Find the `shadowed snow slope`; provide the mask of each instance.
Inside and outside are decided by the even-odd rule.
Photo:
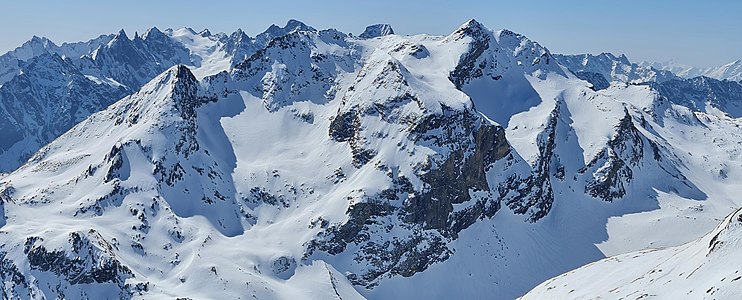
[[[716,229],[698,240],[680,246],[657,250],[647,250],[611,257],[588,265],[546,281],[525,295],[522,299],[593,299],[598,298],[615,299],[659,297],[669,299],[738,299],[742,288],[742,255],[738,252],[742,238],[742,211],[738,210],[726,218]]]

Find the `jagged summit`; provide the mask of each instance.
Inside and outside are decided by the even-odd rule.
[[[622,54],[618,56],[611,53],[602,53],[597,55],[590,54],[570,55],[555,55],[556,59],[576,75],[584,79],[588,79],[596,74],[603,77],[605,81],[612,82],[633,83],[656,82],[662,82],[670,80],[679,79],[679,77],[668,71],[659,70],[649,66],[642,66],[631,62],[626,55]],[[596,81],[592,83],[595,85]]]
[[[491,30],[486,27],[475,19],[470,19],[454,31],[450,36],[455,39],[459,39],[465,36],[474,37],[481,37],[491,33]]]
[[[131,41],[128,36],[124,29],[120,29],[109,42],[104,46],[108,48],[123,47],[122,45],[127,45],[131,44]]]
[[[24,45],[29,44],[40,44],[45,47],[47,47],[54,44],[52,41],[45,37],[41,37],[34,35],[33,35],[31,39],[25,43],[24,44]]]
[[[317,31],[312,27],[307,25],[300,21],[294,19],[290,19],[284,27],[280,27],[274,24],[272,25],[262,33],[257,35],[255,39],[255,43],[259,45],[266,45],[268,41],[274,38],[282,36],[294,31]]]
[[[142,34],[142,38],[145,39],[153,38],[160,39],[166,39],[168,35],[166,35],[156,27],[151,27]]]
[[[195,82],[197,81],[195,77],[191,71],[187,66],[180,64],[170,68],[167,72],[169,73],[174,72],[175,78],[188,81]]]
[[[231,34],[232,39],[230,40],[238,40],[236,41],[243,40],[251,40],[251,38],[240,28],[239,27],[236,31]]]
[[[144,93],[149,93],[154,92],[154,89],[158,89],[162,86],[169,86],[176,92],[181,91],[181,88],[185,85],[189,86],[198,82],[198,81],[190,69],[186,65],[179,64],[169,68],[160,74],[148,83],[143,90]]]
[[[288,20],[286,25],[282,28],[285,30],[297,30],[310,31],[314,31],[317,30],[312,27],[298,20],[292,19],[289,20]]]
[[[126,33],[125,29],[122,28],[116,33],[115,38],[123,39],[124,38],[128,39],[127,33]]]
[[[394,34],[394,30],[392,29],[391,25],[387,24],[376,24],[367,26],[363,33],[358,36],[363,39],[367,39]]]
[[[58,46],[48,39],[44,37],[39,37],[34,35],[31,39],[25,42],[20,46],[10,51],[2,56],[10,56],[14,59],[24,61],[28,60],[49,50],[56,49]]]
[[[190,27],[184,27],[181,29],[185,30],[191,34],[195,34],[194,35],[198,33],[192,28]]]

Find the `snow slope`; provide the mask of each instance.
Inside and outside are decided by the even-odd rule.
[[[738,210],[724,219],[714,230],[699,239],[680,246],[662,249],[652,249],[611,257],[588,265],[546,281],[520,299],[593,299],[598,298],[617,299],[621,298],[712,299],[737,299],[742,288],[742,274],[739,267],[741,260],[738,249],[742,233],[742,211]]]

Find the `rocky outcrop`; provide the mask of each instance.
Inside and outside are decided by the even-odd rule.
[[[37,269],[43,272],[50,272],[62,277],[72,285],[91,283],[114,283],[122,287],[125,280],[132,276],[132,272],[117,260],[114,251],[114,246],[104,240],[96,231],[91,229],[87,234],[73,232],[69,234],[69,250],[50,250],[43,246],[41,238],[30,237],[26,240],[24,252],[32,269]],[[90,240],[89,234],[95,240]]]
[[[578,171],[579,176],[587,175],[585,193],[605,201],[612,201],[623,198],[627,194],[629,185],[638,176],[637,172],[647,169],[656,169],[660,172],[667,173],[673,181],[678,181],[679,185],[688,190],[698,190],[678,170],[673,157],[667,158],[663,152],[660,144],[646,137],[636,126],[631,115],[627,109],[624,116],[615,127],[615,134],[607,143],[606,147],[599,152],[585,167]]]
[[[551,209],[554,201],[554,194],[552,188],[552,178],[564,180],[564,170],[555,151],[557,144],[557,131],[562,107],[564,103],[558,102],[550,114],[546,127],[537,137],[537,142],[539,150],[539,155],[529,177],[521,178],[518,173],[511,175],[504,184],[499,187],[499,193],[505,200],[507,206],[516,213],[526,215],[526,221],[535,222],[547,215]]]
[[[374,38],[394,34],[394,30],[392,29],[391,25],[387,24],[375,24],[367,26],[363,33],[359,34],[359,38],[366,39]]]
[[[409,139],[417,144],[433,146],[447,151],[431,157],[416,169],[415,176],[425,184],[421,189],[416,189],[408,178],[387,173],[392,178],[392,185],[379,193],[366,195],[350,206],[347,213],[349,217],[347,222],[328,226],[308,247],[307,256],[319,250],[336,256],[350,248],[357,249],[354,261],[359,264],[372,266],[361,273],[353,273],[348,276],[352,283],[372,288],[385,276],[401,275],[406,277],[425,270],[432,264],[446,260],[453,253],[447,246],[448,242],[457,238],[459,232],[467,228],[481,218],[491,218],[500,208],[500,202],[491,191],[486,175],[488,167],[509,154],[511,150],[502,127],[488,123],[473,111],[452,109],[444,106],[441,114],[428,115],[411,125]],[[329,135],[339,142],[350,141],[364,133],[356,111],[337,115],[331,123]],[[377,164],[377,168],[383,169],[384,165]]]
[[[488,75],[494,78],[502,75],[493,73],[497,66],[496,61],[492,61],[493,57],[491,58],[483,54],[490,48],[490,42],[493,38],[491,32],[478,22],[472,19],[448,37],[453,40],[460,40],[466,38],[470,38],[469,50],[461,56],[457,65],[454,70],[450,73],[449,78],[458,89],[473,79]]]
[[[638,167],[644,157],[644,145],[645,141],[634,125],[632,118],[627,109],[625,115],[616,127],[616,133],[607,144],[607,147],[600,151],[580,172],[582,173],[592,170],[592,180],[588,181],[585,188],[585,192],[604,201],[612,201],[623,197],[626,193],[626,187],[634,178],[632,169]],[[656,149],[654,155],[655,160],[661,160],[658,147],[655,144],[651,149]],[[646,141],[652,144],[654,144],[650,141]]]
[[[441,161],[434,159],[432,164],[423,166],[419,172],[420,179],[429,186],[429,190],[409,200],[405,208],[408,221],[422,225],[424,229],[436,229],[442,231],[443,235],[455,236],[456,233],[472,224],[476,218],[483,216],[492,216],[500,206],[495,199],[477,199],[482,202],[468,209],[471,211],[453,213],[453,205],[472,201],[471,192],[489,192],[490,190],[485,174],[486,168],[507,155],[510,151],[503,128],[495,125],[482,124],[483,121],[472,118],[471,112],[459,112],[444,108],[443,115],[431,115],[424,119],[412,129],[413,139],[419,143],[432,143],[438,146],[450,149],[449,155]],[[470,134],[462,135],[456,134],[461,130]]]
[[[592,85],[591,89],[595,91],[603,90],[607,88],[611,85],[606,78],[602,74],[594,72],[582,71],[574,71],[573,74],[579,78],[588,82]]]
[[[134,293],[144,287],[140,284],[132,285],[124,282],[129,279],[134,277],[132,271],[120,262],[117,256],[118,244],[107,240],[93,228],[85,232],[69,232],[66,244],[51,248],[42,236],[29,236],[21,246],[29,268],[34,273],[33,277],[23,275],[15,261],[9,258],[9,252],[0,252],[0,276],[3,280],[3,297],[8,299],[23,298],[32,298],[45,293],[41,290],[51,292],[62,298],[84,298],[87,293],[91,293],[90,286],[95,285],[97,289],[95,293],[100,296],[111,298],[130,299]],[[60,279],[56,286],[42,286],[38,278],[42,276]],[[8,244],[1,247],[7,250]]]

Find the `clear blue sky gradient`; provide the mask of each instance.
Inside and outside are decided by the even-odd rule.
[[[240,27],[253,36],[273,24],[283,25],[292,17],[319,29],[334,28],[346,32],[360,33],[366,25],[374,23],[390,23],[398,34],[448,34],[468,19],[475,18],[491,29],[507,28],[523,34],[540,43],[556,53],[598,53],[602,52],[625,53],[633,60],[665,61],[672,60],[679,63],[703,67],[722,64],[742,58],[742,0],[707,0],[703,1],[671,0],[578,1],[574,0],[518,0],[504,1],[470,0],[445,1],[441,0],[376,0],[372,1],[342,0],[289,1],[285,0],[253,1],[132,0],[122,1],[79,0],[57,1],[24,0],[5,2],[0,13],[0,54],[13,49],[34,35],[45,36],[57,43],[90,39],[100,34],[116,32],[123,27],[131,36],[153,26],[163,29],[188,26],[198,30],[208,28],[213,32],[232,32]]]

